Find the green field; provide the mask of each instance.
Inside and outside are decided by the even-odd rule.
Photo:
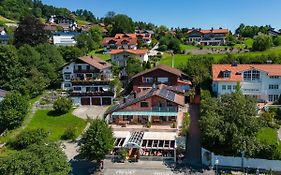
[[[14,23],[15,21],[8,19],[2,16],[0,16],[0,24],[9,23]]]
[[[280,153],[281,151],[281,143],[278,139],[277,134],[277,130],[272,128],[263,128],[258,132],[257,137],[260,141],[268,145],[273,145],[277,143],[278,143],[278,148],[277,148]]]
[[[277,47],[274,47],[266,51],[262,52],[255,52],[239,53],[233,54],[234,57],[241,56],[250,57],[254,57],[259,56],[272,54],[281,55],[281,46]],[[175,67],[179,67],[187,62],[189,58],[190,58],[194,55],[175,54],[174,58],[175,60]],[[172,57],[170,54],[164,53],[159,63],[160,64],[172,65]],[[227,56],[226,54],[206,54],[200,56],[210,56],[214,57],[215,61],[218,61],[223,58]]]
[[[96,56],[106,61],[109,61],[110,59],[110,54],[104,54],[100,52],[104,49],[100,49],[98,50],[94,50],[89,53],[89,55],[94,56]]]
[[[86,121],[83,120],[71,114],[71,112],[60,116],[54,116],[52,111],[48,110],[37,110],[29,125],[28,124],[27,129],[31,129],[42,128],[51,133],[48,138],[48,139],[52,141],[57,141],[61,139],[61,137],[64,133],[67,128],[76,128],[76,136],[79,136],[82,132],[86,125]]]

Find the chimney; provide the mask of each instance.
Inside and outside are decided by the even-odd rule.
[[[237,67],[238,65],[237,61],[233,61],[232,65],[230,66],[234,67]]]

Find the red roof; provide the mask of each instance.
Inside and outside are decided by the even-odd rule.
[[[86,63],[90,64],[92,66],[96,67],[97,69],[101,69],[108,68],[112,66],[111,64],[105,61],[100,58],[93,56],[82,56],[84,57],[79,57],[79,59]]]
[[[122,42],[127,41],[129,45],[137,45],[137,38],[120,38],[118,39],[114,37],[105,37],[102,42],[103,45],[107,45],[109,41],[113,40],[118,45],[122,45]]]
[[[188,30],[187,34],[188,32],[188,34],[194,31],[201,32],[199,33],[206,34],[228,34],[229,30],[227,29],[211,29],[207,30],[209,29],[205,30],[207,29],[202,30],[201,28],[200,30],[194,29],[190,29],[192,30]]]
[[[114,49],[109,52],[112,56],[113,55],[123,53],[128,53],[138,55],[143,55],[147,54],[148,50],[144,49]]]
[[[269,75],[267,76],[281,76],[281,65],[279,64],[238,64],[237,66],[233,66],[229,64],[213,64],[212,67],[212,77],[213,81],[233,81],[237,82],[238,81],[242,81],[242,77],[241,73],[245,71],[253,69],[265,72]],[[230,71],[230,76],[231,77],[227,78],[222,77],[222,72],[227,70],[228,71]]]
[[[133,80],[135,78],[141,76],[145,74],[153,71],[159,69],[169,72],[178,76],[186,75],[180,70],[166,65],[159,65],[153,68],[149,69],[148,69],[137,74],[132,77]]]

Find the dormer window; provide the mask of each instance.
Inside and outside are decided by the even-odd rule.
[[[248,70],[250,71],[246,71],[243,73],[243,77],[245,81],[255,81],[260,80],[260,71],[256,70]]]
[[[231,71],[227,70],[225,71],[223,71],[223,78],[230,78]]]

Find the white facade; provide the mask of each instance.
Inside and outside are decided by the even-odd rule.
[[[56,36],[57,35],[53,36],[53,44],[56,45],[70,46],[74,46],[76,43],[75,38],[74,40],[74,35],[64,35]]]
[[[148,55],[148,53],[142,54],[134,54],[126,52],[124,52],[117,54],[113,54],[111,57],[111,61],[116,63],[120,66],[123,67],[127,65],[127,59],[130,57],[134,57],[138,58],[141,62],[147,62],[149,58]]]
[[[88,105],[103,105],[103,101],[107,100],[112,103],[114,94],[110,96],[110,88],[108,82],[112,80],[112,75],[110,67],[106,68],[100,70],[86,63],[77,63],[73,62],[64,67],[62,71],[63,77],[63,81],[61,85],[62,90],[71,91],[71,99],[75,105],[79,105],[83,104],[82,99],[88,98]],[[93,103],[94,99],[98,99],[99,100]]]
[[[281,76],[270,76],[265,72],[253,69],[251,71],[255,71],[256,75],[259,75],[259,77],[254,77],[246,79],[245,78],[246,74],[249,70],[241,72],[242,80],[240,83],[242,94],[254,97],[259,100],[270,102],[272,102],[276,101],[281,93]],[[213,91],[214,92],[218,95],[235,92],[236,87],[237,83],[236,81],[213,81],[212,87]]]

